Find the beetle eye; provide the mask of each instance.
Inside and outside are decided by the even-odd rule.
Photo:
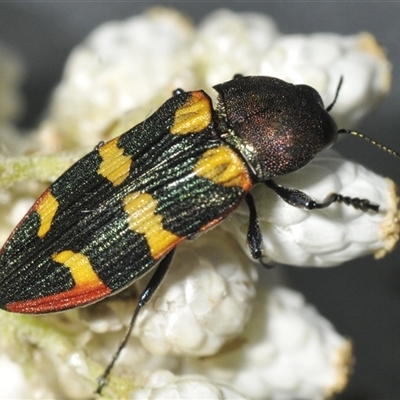
[[[324,110],[321,116],[322,127],[323,131],[324,144],[324,148],[329,148],[336,142],[338,134],[338,129],[336,123],[328,112]]]

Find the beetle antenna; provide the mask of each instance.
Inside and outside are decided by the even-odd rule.
[[[352,135],[363,139],[378,147],[392,155],[400,159],[400,153],[399,153],[388,147],[370,138],[359,132],[343,129],[342,129],[338,131],[338,134],[350,134]]]
[[[336,90],[335,96],[333,101],[326,109],[327,112],[331,111],[334,106],[336,102],[343,82],[343,76],[341,76]]]
[[[359,132],[344,129],[340,129],[337,134],[350,134],[357,137],[361,138],[367,141],[373,145],[400,159],[400,153],[397,152],[390,148],[370,138]],[[343,76],[341,76],[338,84],[333,102],[329,105],[326,109],[327,112],[331,111],[335,104],[337,100],[343,81]]]

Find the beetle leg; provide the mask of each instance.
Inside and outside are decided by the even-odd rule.
[[[114,354],[112,359],[102,375],[98,379],[98,385],[96,391],[97,394],[101,394],[102,390],[107,383],[107,379],[122,350],[126,345],[129,339],[136,319],[142,307],[147,304],[162,282],[164,277],[167,272],[172,261],[175,249],[173,249],[161,260],[154,273],[140,297],[132,317],[128,328],[118,348]]]
[[[370,211],[375,212],[379,212],[379,205],[373,204],[367,199],[352,198],[350,197],[335,193],[329,194],[323,201],[319,203],[305,193],[297,189],[285,187],[277,184],[272,180],[264,181],[264,184],[271,189],[287,203],[295,207],[309,210],[327,208],[334,202],[343,203],[351,206],[364,212]]]
[[[257,260],[260,260],[262,256],[262,238],[258,218],[254,200],[251,194],[247,193],[245,197],[245,200],[249,209],[249,222],[247,236],[247,241],[250,251],[252,257]]]

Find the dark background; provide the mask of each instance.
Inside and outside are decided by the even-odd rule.
[[[26,61],[28,73],[24,88],[27,99],[27,110],[20,124],[26,127],[35,126],[45,106],[52,89],[60,79],[63,65],[71,49],[76,45],[95,27],[102,22],[111,19],[122,19],[140,13],[152,5],[167,5],[184,12],[196,22],[214,9],[224,7],[239,11],[254,11],[268,14],[274,18],[283,33],[336,32],[342,34],[352,34],[365,30],[373,33],[384,48],[393,64],[393,84],[391,93],[378,110],[366,118],[359,129],[391,147],[400,150],[400,19],[400,2],[346,2],[328,1],[289,2],[247,1],[227,2],[219,1],[107,2],[88,1],[84,2],[45,1],[39,2],[11,1],[0,1],[0,39],[21,53]],[[339,332],[353,338],[356,358],[355,371],[348,388],[338,399],[343,400],[400,400],[400,248],[383,260],[377,262],[371,257],[356,260],[335,268],[295,268],[283,267],[287,272],[292,286],[305,294],[308,300],[317,306],[320,312],[334,323]],[[373,170],[400,182],[400,161],[361,141],[349,138],[337,146],[345,156],[363,163]]]

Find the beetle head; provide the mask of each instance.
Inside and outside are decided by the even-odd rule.
[[[219,103],[217,108],[218,118],[225,125],[226,135],[226,141],[234,146],[246,159],[258,180],[263,181],[274,176],[287,174],[298,170],[308,164],[322,149],[330,147],[337,139],[337,127],[333,119],[325,109],[321,98],[317,91],[308,85],[294,85],[276,78],[261,76],[251,77],[238,77],[230,81],[214,86],[219,95]]]

